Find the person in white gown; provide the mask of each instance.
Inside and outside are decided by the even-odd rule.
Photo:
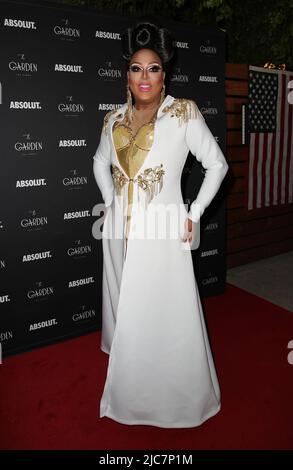
[[[164,94],[166,71],[173,56],[172,37],[168,30],[148,22],[141,22],[125,31],[122,37],[123,56],[127,63],[127,102],[106,114],[97,149],[93,158],[93,171],[106,208],[102,234],[103,261],[102,310],[102,331],[101,348],[109,357],[106,381],[100,403],[100,415],[128,425],[150,425],[165,428],[182,428],[198,426],[219,411],[221,407],[220,389],[208,337],[192,261],[191,248],[196,236],[201,216],[216,194],[228,170],[228,164],[195,101]],[[187,211],[183,202],[180,184],[182,171],[189,152],[193,154],[205,170],[205,176],[197,196]],[[158,235],[158,221],[169,229]]]

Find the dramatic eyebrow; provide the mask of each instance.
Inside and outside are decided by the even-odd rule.
[[[143,65],[142,63],[138,61],[135,61],[130,64],[130,65],[134,64],[138,64]],[[148,63],[148,65],[153,64],[161,65],[158,63],[160,62],[155,62],[157,61]]]

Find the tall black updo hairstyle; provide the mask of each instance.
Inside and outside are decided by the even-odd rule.
[[[131,58],[134,53],[143,48],[151,49],[158,54],[162,62],[163,71],[169,72],[171,61],[174,55],[173,38],[169,30],[150,21],[142,20],[137,23],[132,27],[128,27],[122,34],[121,39],[122,51],[122,55],[126,62],[128,67]]]

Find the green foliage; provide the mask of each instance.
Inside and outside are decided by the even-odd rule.
[[[227,50],[226,61],[236,63],[246,63],[260,66],[269,61],[276,64],[285,63],[287,70],[293,70],[293,0],[177,0],[64,0],[60,0],[57,2],[69,5],[93,8],[100,12],[109,13],[117,13],[122,15],[138,17],[147,14],[158,15],[161,21],[164,17],[179,21],[185,21],[200,26],[217,26],[225,31],[227,36]]]

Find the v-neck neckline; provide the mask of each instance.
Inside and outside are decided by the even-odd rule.
[[[154,124],[157,117],[158,112],[163,102],[162,102],[153,115],[151,119],[147,122],[143,124],[139,127],[135,133],[134,132],[131,127],[127,124],[122,122],[117,125],[117,127],[120,125],[129,129],[131,136],[131,140],[135,140],[136,137],[140,131],[143,127],[152,123]],[[119,121],[115,121],[115,123],[113,124],[113,128],[116,122],[120,122]],[[124,113],[123,120],[125,116],[125,114]]]

